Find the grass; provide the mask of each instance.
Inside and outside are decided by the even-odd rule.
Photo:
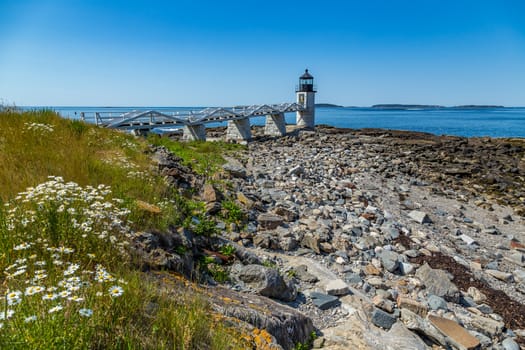
[[[245,146],[239,144],[227,143],[222,141],[212,142],[199,141],[183,142],[174,142],[167,138],[156,135],[151,135],[148,139],[149,142],[157,146],[164,146],[182,159],[184,164],[191,167],[196,172],[201,175],[208,177],[217,172],[221,165],[225,163],[223,155],[228,153],[245,149]]]
[[[51,111],[17,112],[0,109],[0,272],[0,348],[19,349],[235,349],[243,347],[237,330],[226,326],[224,322],[213,317],[204,296],[189,286],[161,283],[164,278],[137,270],[129,252],[130,232],[152,228],[162,229],[170,225],[182,225],[203,206],[181,197],[150,171],[152,165],[145,152],[148,147],[145,141],[122,133],[95,127],[82,122],[62,119]],[[185,157],[191,158],[191,152],[205,151],[205,156],[195,155],[193,159],[202,159],[199,168],[208,171],[220,163],[219,146],[180,146]],[[213,234],[211,225],[204,221],[200,228],[206,234]],[[158,212],[144,209],[149,207],[158,208]]]

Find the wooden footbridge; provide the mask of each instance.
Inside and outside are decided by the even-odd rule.
[[[266,116],[265,134],[275,136],[283,136],[286,132],[285,113],[296,112],[296,125],[302,127],[313,128],[315,124],[314,119],[315,108],[314,99],[315,90],[313,84],[313,77],[306,72],[300,77],[299,84],[296,90],[297,102],[289,103],[256,105],[248,106],[206,108],[201,110],[184,112],[178,111],[169,112],[165,111],[161,112],[153,110],[139,110],[121,113],[109,112],[80,112],[81,119],[104,127],[132,131],[138,134],[143,134],[155,129],[182,127],[184,140],[206,140],[206,123],[228,122],[226,138],[232,140],[251,140],[250,118]]]

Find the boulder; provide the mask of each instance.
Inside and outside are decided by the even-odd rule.
[[[280,216],[275,214],[267,213],[262,213],[257,217],[257,221],[258,221],[260,227],[265,230],[271,230],[276,228],[282,224],[284,219]]]
[[[419,268],[416,273],[416,277],[420,279],[425,286],[427,292],[434,295],[457,302],[459,299],[460,294],[458,289],[456,285],[451,281],[448,273],[443,270],[437,269],[433,269],[426,263]]]
[[[297,343],[307,343],[314,328],[312,321],[302,313],[288,306],[259,295],[235,292],[229,288],[218,286],[213,288],[213,293],[211,293],[211,303],[214,310],[220,314],[240,321],[258,329],[266,331],[274,337],[278,343],[285,349],[294,349]]]
[[[372,323],[377,326],[385,329],[389,329],[396,323],[397,319],[396,317],[384,311],[374,307],[373,312],[372,310],[371,321]]]
[[[398,269],[399,265],[399,256],[400,255],[395,252],[387,250],[384,250],[379,256],[380,259],[383,267],[388,271],[392,273],[396,271]]]
[[[223,170],[227,172],[231,177],[236,178],[241,178],[243,179],[247,177],[247,173],[245,168],[242,166],[236,164],[228,163],[222,166]]]
[[[320,249],[320,237],[311,233],[306,233],[300,243],[300,245],[303,247],[311,249],[318,254],[322,253],[321,252]]]
[[[412,210],[408,215],[411,219],[421,224],[430,223],[432,223],[432,221],[428,215],[424,212],[416,210]]]
[[[479,348],[480,344],[479,340],[468,332],[468,331],[456,322],[451,320],[440,317],[429,315],[429,319],[432,325],[438,329],[454,346],[460,349],[469,350],[474,350]]]
[[[312,299],[312,303],[317,307],[322,310],[325,310],[335,306],[341,305],[338,297],[322,293],[315,292],[311,292],[309,296]]]
[[[291,281],[285,281],[276,269],[268,268],[264,266],[251,264],[253,265],[249,265],[243,266],[238,273],[238,278],[246,284],[257,291],[261,295],[285,301],[294,301],[298,293],[295,286]]]
[[[223,199],[222,195],[213,185],[209,184],[205,184],[203,187],[201,195],[202,200],[206,202],[206,203],[219,202]]]
[[[340,279],[335,279],[337,280],[332,280],[327,283],[325,287],[325,289],[326,293],[330,295],[334,295],[338,296],[348,294],[349,292],[349,288],[347,284],[342,280]]]

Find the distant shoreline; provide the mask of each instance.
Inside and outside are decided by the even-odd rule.
[[[319,103],[314,106],[322,108],[366,108],[384,110],[399,110],[422,109],[458,109],[462,110],[469,109],[488,109],[511,108],[521,108],[519,107],[508,107],[501,105],[467,105],[449,106],[437,105],[415,104],[378,104],[370,106],[344,106],[335,104],[327,103]]]

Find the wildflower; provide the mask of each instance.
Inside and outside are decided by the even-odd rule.
[[[108,290],[111,297],[118,297],[122,295],[124,291],[122,287],[118,286],[113,286],[108,289],[110,290]]]
[[[21,298],[22,292],[18,291],[13,291],[6,294],[6,297],[8,305],[16,305],[20,303],[21,302]]]
[[[84,298],[77,296],[73,296],[68,298],[69,301],[80,302],[84,301]]]
[[[23,269],[19,269],[14,272],[14,273],[9,275],[8,277],[14,277],[24,274],[26,271],[24,267]]]
[[[10,265],[7,267],[6,267],[4,271],[8,271],[16,267],[17,267],[18,264],[16,263],[11,265]]]
[[[17,259],[15,262],[20,265],[26,263],[27,261],[27,259],[25,258],[19,258],[21,259]]]
[[[29,316],[24,319],[24,322],[27,323],[33,322],[37,320],[37,316],[35,315],[31,315],[33,316]]]
[[[34,280],[38,281],[39,280],[45,279],[47,276],[48,275],[42,272],[40,270],[38,274],[37,272],[34,277]]]
[[[71,294],[70,291],[66,290],[64,290],[58,293],[58,294],[60,297],[65,298],[69,296]]]
[[[18,245],[13,248],[13,250],[17,251],[20,250],[25,250],[29,248],[30,248],[31,244],[27,243],[24,242],[24,243]]]
[[[44,287],[38,286],[31,286],[26,288],[25,293],[26,296],[30,296],[44,291],[45,290]]]
[[[66,276],[74,274],[75,272],[79,267],[79,265],[77,264],[72,264],[62,273]]]
[[[6,320],[11,318],[14,314],[15,313],[14,310],[10,309],[6,309],[8,310],[2,311],[4,310],[0,311],[0,320]]]
[[[58,294],[54,293],[47,293],[42,296],[42,300],[55,300],[58,296]]]
[[[59,311],[63,309],[63,307],[59,304],[55,306],[48,310],[48,313],[54,313]]]
[[[46,264],[46,262],[44,261],[37,261],[33,264],[36,266],[45,266]]]
[[[93,259],[97,256],[95,254],[89,253],[86,255],[91,259]]]
[[[90,309],[83,308],[79,310],[79,314],[84,317],[91,317],[93,313],[94,312]]]

